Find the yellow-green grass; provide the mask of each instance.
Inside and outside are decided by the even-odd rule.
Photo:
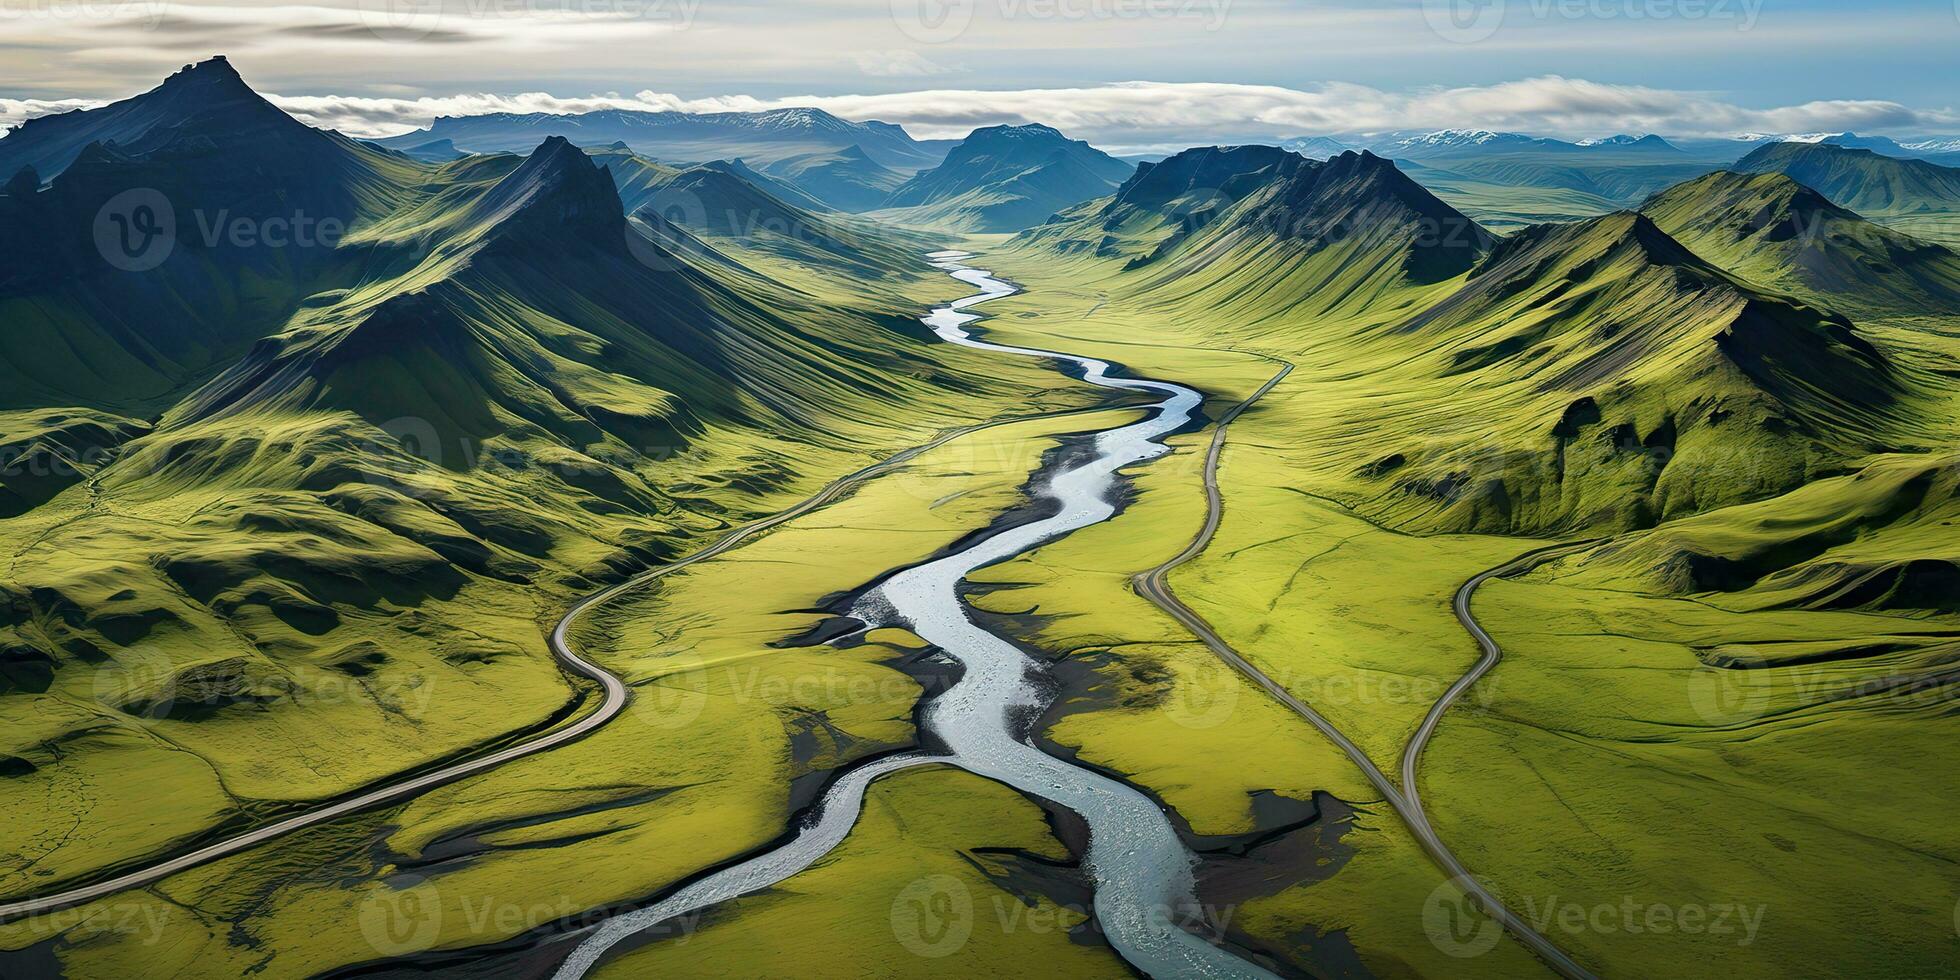
[[[1950,741],[1950,688],[1832,700],[1828,693],[1876,676],[1945,664],[1939,649],[1920,649],[1828,671],[1829,685],[1793,685],[1809,700],[1786,716],[1698,721],[1695,684],[1751,693],[1753,685],[1703,668],[1695,647],[1802,655],[1816,651],[1766,640],[1808,640],[1835,652],[1915,631],[1951,632],[1955,625],[1917,613],[1807,613],[1769,609],[1790,594],[1644,595],[1661,587],[1636,564],[1622,563],[1570,575],[1570,586],[1493,583],[1476,607],[1509,655],[1446,722],[1422,766],[1424,799],[1444,838],[1527,919],[1555,910],[1544,931],[1589,964],[1634,975],[1702,970],[1711,960],[1742,976],[1774,976],[1888,942],[1887,967],[1917,974],[1952,944],[1949,846],[1930,840],[1939,806],[1938,745]],[[1171,577],[1178,594],[1253,662],[1331,718],[1389,772],[1433,697],[1474,662],[1477,650],[1448,611],[1449,598],[1465,579],[1539,543],[1529,539],[1421,535],[1422,515],[1380,499],[1356,470],[1392,447],[1482,428],[1501,441],[1517,413],[1431,375],[1401,336],[1402,357],[1370,341],[1371,326],[1407,317],[1385,307],[1349,314],[1244,300],[1233,272],[1141,290],[1107,263],[1007,253],[990,264],[1034,287],[1029,296],[1000,303],[1016,342],[1098,339],[1138,371],[1205,386],[1208,379],[1178,348],[1234,345],[1296,361],[1300,369],[1234,426],[1221,466],[1226,518],[1209,550]],[[1880,561],[1949,552],[1954,530],[1935,517],[1902,524],[1843,546],[1818,560]],[[1951,364],[1950,336],[1938,322],[1896,321],[1871,330],[1892,356],[1923,370]],[[1765,548],[1809,524],[1777,520],[1831,507],[1826,486],[1734,510]],[[1750,946],[1733,912],[1724,929],[1609,931],[1627,900],[1665,924],[1739,904],[1770,909]],[[1425,899],[1357,888],[1358,903],[1380,922],[1421,920]],[[1106,647],[1159,640],[1156,629],[1121,626],[1095,638]],[[1952,394],[1915,392],[1921,418],[1952,417]],[[1696,541],[1719,543],[1727,509],[1679,523],[1711,525]],[[1883,478],[1872,478],[1861,506],[1887,514]],[[1557,920],[1607,904],[1615,911],[1573,928]],[[1177,787],[1176,778],[1141,776],[1142,785]],[[1437,297],[1409,291],[1413,307]]]
[[[1625,975],[1720,972],[1748,976],[1790,975],[1845,961],[1886,976],[1936,976],[1954,954],[1952,869],[1960,853],[1943,824],[1952,784],[1935,762],[1960,734],[1953,712],[1954,682],[1887,690],[1884,677],[1933,675],[1950,668],[1954,642],[1948,639],[1945,667],[1905,654],[1862,661],[1740,671],[1706,667],[1698,652],[1794,648],[1810,652],[1868,645],[1881,636],[1940,630],[1960,637],[1960,625],[1862,613],[1730,612],[1693,599],[1663,599],[1573,585],[1554,568],[1523,582],[1491,582],[1475,604],[1479,619],[1506,647],[1506,659],[1475,704],[1446,720],[1424,764],[1425,794],[1439,830],[1471,867],[1490,876],[1513,907],[1558,910],[1547,934],[1578,955]]]
[[[1432,171],[1416,170],[1411,175],[1440,198],[1493,232],[1504,234],[1534,224],[1583,220],[1620,209],[1624,205],[1595,194],[1567,188],[1506,185]]]
[[[173,964],[234,972],[266,962],[276,975],[303,975],[367,960],[483,945],[598,908],[640,901],[683,877],[751,850],[785,832],[791,811],[808,802],[809,785],[792,781],[877,751],[912,744],[911,716],[920,688],[912,678],[887,664],[919,646],[909,634],[885,629],[847,648],[779,646],[823,621],[826,597],[864,584],[891,567],[922,560],[1017,502],[1020,487],[1061,433],[1122,424],[1134,411],[1019,422],[966,435],[734,551],[662,579],[652,590],[630,593],[586,623],[578,637],[591,656],[632,683],[637,698],[624,716],[582,741],[428,794],[397,810],[341,821],[173,878],[154,888],[4,929],[4,948],[19,949],[54,940],[52,951],[73,976],[111,976]],[[441,907],[435,924],[396,942],[376,930],[398,910]],[[56,934],[88,921],[160,923],[139,932],[106,928],[84,943]],[[250,923],[215,923],[249,908]]]
[[[826,860],[773,889],[726,903],[698,919],[675,925],[671,935],[611,960],[591,975],[600,979],[654,976],[813,976],[942,977],[948,975],[1033,975],[1118,978],[1132,975],[1106,945],[1070,936],[1089,919],[1070,853],[1052,834],[1041,808],[1007,787],[955,769],[934,767],[897,773],[871,785],[860,818],[849,836]]]
[[[1384,974],[1460,969],[1429,937],[1428,899],[1445,882],[1351,762],[1305,723],[1224,666],[1176,624],[1130,591],[1129,577],[1172,556],[1200,527],[1205,507],[1200,472],[1208,432],[1174,438],[1179,453],[1134,470],[1135,498],[1117,520],[1079,532],[1032,555],[976,573],[979,609],[1040,617],[1029,644],[1094,666],[1109,688],[1065,715],[1048,735],[1090,762],[1113,769],[1162,798],[1200,835],[1244,834],[1255,829],[1248,794],[1261,789],[1304,800],[1317,791],[1366,805],[1341,843],[1356,851],[1332,877],[1245,902],[1238,920],[1265,942],[1312,962],[1302,931],[1341,932],[1368,967]],[[1210,549],[1172,577],[1174,586],[1261,667],[1334,719],[1387,769],[1428,705],[1474,660],[1474,649],[1448,613],[1448,598],[1464,578],[1529,546],[1518,541],[1476,537],[1420,538],[1385,532],[1301,491],[1286,419],[1268,405],[1311,400],[1314,391],[1287,380],[1234,423],[1220,473],[1227,497],[1226,519]],[[1094,294],[1069,291],[1064,282],[1032,277],[1008,257],[983,256],[978,263],[1030,281],[1034,291],[982,325],[994,339],[1091,352],[1129,365],[1134,373],[1198,385],[1210,393],[1207,413],[1218,416],[1272,376],[1273,362],[1246,353],[1175,347],[1176,332],[1111,329]],[[1475,964],[1494,976],[1537,969],[1523,949],[1505,944]],[[1054,315],[1015,307],[1054,307]]]
[[[1327,793],[1358,808],[1347,826],[1327,817],[1318,826],[1286,835],[1282,859],[1251,853],[1251,861],[1271,861],[1265,886],[1253,891],[1201,891],[1199,899],[1291,969],[1315,976],[1343,966],[1354,958],[1375,975],[1521,976],[1539,970],[1521,946],[1501,945],[1468,969],[1431,941],[1430,898],[1445,882],[1356,766],[1303,720],[1226,666],[1171,619],[1130,589],[1130,577],[1174,555],[1199,529],[1205,510],[1200,474],[1208,433],[1175,438],[1178,453],[1134,472],[1136,497],[1120,517],[973,576],[982,587],[974,605],[1022,624],[1026,641],[1094,674],[1095,687],[1065,710],[1046,736],[1084,761],[1114,771],[1157,796],[1198,836],[1216,838],[1274,832],[1276,826],[1255,816],[1254,796],[1268,793],[1303,802]],[[1276,623],[1271,643],[1245,647],[1271,654],[1262,665],[1317,706],[1364,723],[1383,696],[1399,700],[1398,709],[1421,711],[1442,686],[1399,671],[1389,676],[1349,668],[1317,642],[1299,640],[1306,630]],[[1230,586],[1173,575],[1181,597],[1231,595]],[[1260,566],[1255,558],[1213,545],[1206,567]],[[1240,356],[1233,393],[1242,394],[1269,365]],[[1432,664],[1434,678],[1459,665],[1462,658],[1442,657]],[[1223,869],[1241,860],[1212,853],[1207,866]],[[1232,424],[1234,435],[1259,415],[1256,408]],[[1242,514],[1229,527],[1258,526],[1258,521]],[[1245,498],[1233,488],[1227,514]],[[1258,606],[1257,597],[1241,596],[1237,606]],[[1383,615],[1413,611],[1414,600]],[[1336,700],[1315,694],[1351,691]]]
[[[1871,216],[1881,223],[1924,240],[1944,244],[1951,248],[1960,248],[1960,214],[1948,213],[1922,214],[1881,214]]]
[[[31,511],[0,523],[9,563],[0,585],[0,646],[36,651],[26,675],[0,702],[0,801],[15,817],[0,834],[0,895],[24,896],[156,854],[225,826],[239,826],[545,725],[577,696],[548,654],[543,636],[572,599],[649,561],[683,554],[730,527],[790,506],[835,478],[948,428],[982,419],[1086,405],[1101,396],[1042,365],[966,351],[846,310],[846,282],[811,272],[795,301],[821,309],[807,329],[904,364],[873,392],[857,392],[790,427],[709,416],[680,450],[624,445],[605,436],[576,448],[493,405],[474,428],[417,407],[384,427],[347,412],[261,408],[165,427]],[[598,370],[564,373],[558,384],[603,407],[676,396]],[[923,273],[882,286],[873,306],[910,309],[963,288]],[[361,376],[339,383],[367,385],[380,405],[411,399],[426,381]],[[562,344],[581,335],[567,323],[540,322]]]

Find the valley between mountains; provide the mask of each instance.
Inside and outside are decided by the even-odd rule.
[[[1953,955],[1955,837],[1944,828],[1960,666],[1960,169],[1832,143],[1735,147],[1432,138],[1390,148],[1209,146],[1133,163],[1040,125],[986,127],[952,142],[812,111],[475,116],[377,142],[308,127],[266,102],[221,58],[119,103],[31,120],[0,143],[0,771],[0,977],[785,975],[1786,976],[1841,962],[1880,976],[1937,976]],[[584,736],[78,904],[53,897],[382,788],[536,741],[605,712],[606,691],[552,646],[568,608],[603,593],[564,629],[567,648],[630,696]]]

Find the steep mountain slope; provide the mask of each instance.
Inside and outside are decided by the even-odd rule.
[[[681,229],[685,239],[668,243],[688,253],[707,243],[721,242],[737,248],[750,265],[765,255],[813,270],[826,270],[860,283],[904,276],[922,254],[935,248],[933,241],[834,211],[786,182],[757,172],[738,161],[719,161],[684,169],[668,168],[625,150],[610,150],[590,155],[612,174],[627,214],[647,228]]]
[[[640,154],[666,162],[697,163],[720,159],[745,159],[760,165],[812,153],[841,151],[855,146],[883,166],[912,170],[933,166],[944,156],[944,143],[915,141],[899,126],[875,121],[854,123],[812,107],[753,112],[692,113],[603,110],[577,115],[496,113],[477,116],[438,118],[429,129],[380,140],[381,145],[411,153],[456,149],[472,152],[526,151],[548,136],[560,136],[586,148],[622,142]]]
[[[1938,441],[1936,413],[1923,410],[1940,385],[1922,363],[1896,363],[1841,315],[1766,292],[1710,264],[1640,214],[1620,213],[1577,223],[1532,227],[1498,243],[1379,157],[1351,153],[1323,165],[1274,151],[1190,151],[1139,172],[1119,193],[1017,237],[1016,245],[1077,261],[1118,262],[1123,271],[1098,282],[1114,307],[1227,324],[1234,344],[1297,345],[1348,366],[1327,394],[1365,388],[1367,411],[1330,420],[1316,442],[1344,455],[1343,499],[1386,522],[1413,529],[1515,533],[1635,527],[1780,494],[1873,453]]]
[[[791,183],[832,208],[853,213],[868,211],[880,207],[905,180],[906,176],[871,159],[861,147],[854,144],[842,150],[799,155],[774,162],[768,166],[767,172]]]
[[[467,208],[454,233],[410,279],[416,288],[376,302],[353,301],[310,316],[197,393],[169,418],[174,426],[268,405],[354,410],[378,423],[397,416],[434,420],[444,445],[485,438],[502,425],[497,418],[519,419],[581,446],[610,434],[625,447],[678,447],[709,418],[742,414],[737,393],[768,402],[804,386],[795,357],[748,355],[727,346],[738,316],[761,322],[709,279],[676,262],[654,269],[630,241],[626,216],[610,175],[569,142],[554,138]],[[725,171],[698,168],[678,174],[664,193],[699,193],[711,220],[794,221],[797,214]],[[598,336],[606,369],[575,350],[551,353],[520,325],[554,322],[619,331]],[[666,377],[670,391],[625,379]]]
[[[1396,515],[1467,529],[1630,527],[1782,493],[1854,459],[1921,436],[1900,409],[1913,383],[1848,322],[1834,314],[1760,293],[1697,257],[1642,215],[1622,213],[1586,222],[1528,229],[1499,244],[1462,289],[1398,326],[1392,336],[1439,352],[1438,375],[1485,392],[1476,411],[1491,435],[1470,445],[1395,448],[1373,472],[1390,496],[1381,499]]]
[[[1751,282],[1853,314],[1889,315],[1960,314],[1960,256],[1943,246],[1924,242],[1872,223],[1779,173],[1745,175],[1723,171],[1677,186],[1648,201],[1641,210],[1661,228],[1703,258]]]
[[[975,232],[1017,231],[1039,223],[1059,211],[1083,201],[1108,194],[1133,172],[1131,166],[1043,125],[989,127],[976,130],[948,153],[943,163],[904,182],[884,204],[901,221],[943,225]]]
[[[61,173],[92,144],[112,145],[122,155],[141,157],[173,143],[179,147],[191,140],[208,141],[216,151],[232,151],[263,143],[294,144],[309,139],[318,152],[350,155],[356,144],[336,134],[311,129],[272,106],[246,86],[224,56],[181,69],[151,91],[95,109],[79,110],[27,120],[0,141],[0,180],[31,166],[44,181]]]
[[[1865,215],[1952,211],[1960,207],[1960,169],[1943,167],[1923,161],[1895,159],[1864,149],[1833,145],[1783,142],[1762,146],[1739,161],[1733,169],[1745,173],[1781,173],[1806,186],[1815,189],[1839,205]]]
[[[837,210],[790,181],[758,171],[740,159],[711,161],[700,166],[704,168],[722,171],[761,190],[770,196],[800,210],[811,213],[828,213]]]
[[[1199,301],[1247,318],[1368,307],[1399,291],[1449,281],[1468,271],[1491,245],[1489,233],[1409,179],[1392,162],[1365,152],[1348,152],[1322,163],[1260,146],[1229,151],[1191,150],[1166,160],[1135,179],[1115,199],[1104,216],[1089,215],[1029,233],[1068,249],[1070,241],[1099,241],[1109,219],[1131,228],[1148,225],[1126,210],[1155,200],[1156,230],[1126,244],[1098,244],[1103,253],[1128,254],[1127,267],[1143,271],[1135,287],[1166,302]],[[1216,187],[1189,188],[1187,179]]]
[[[641,161],[620,180],[568,141],[548,140],[527,156],[481,155],[429,166],[290,126],[222,155],[182,128],[141,155],[89,148],[50,185],[13,180],[0,197],[0,241],[40,243],[10,259],[0,300],[0,534],[14,560],[1,571],[0,806],[24,818],[0,830],[0,853],[20,856],[0,882],[9,897],[86,876],[552,723],[580,702],[545,650],[542,628],[574,597],[804,495],[881,451],[1039,398],[1052,384],[1040,366],[987,368],[923,334],[908,280],[865,285],[825,249],[824,267],[795,277],[762,238],[719,238],[712,249],[675,227],[627,218],[619,186],[654,195],[685,175],[744,207],[806,223],[847,219],[790,209],[723,167],[678,171]],[[180,214],[174,253],[153,268],[117,268],[87,239],[101,200],[130,187],[158,187]],[[300,209],[347,220],[348,231],[311,244],[267,238],[268,222]],[[256,231],[250,242],[187,232],[226,208]],[[895,264],[917,255],[880,238]]]
[[[1067,252],[1088,249],[1103,257],[1121,256],[1143,263],[1153,253],[1184,238],[1221,215],[1231,205],[1310,166],[1305,157],[1286,150],[1260,145],[1190,149],[1155,163],[1142,162],[1111,198],[1091,200],[1057,215],[1047,223],[1025,231],[1017,240],[1042,244]]]
[[[338,249],[339,238],[425,192],[419,166],[299,124],[256,96],[222,60],[187,69],[144,96],[6,138],[38,156],[63,151],[76,128],[95,133],[94,113],[111,122],[144,121],[143,135],[127,144],[88,143],[45,189],[32,177],[17,177],[0,190],[0,313],[11,326],[0,342],[0,408],[56,404],[146,414],[289,316],[305,296],[320,289],[349,284],[362,268],[400,260],[386,251]]]
[[[1529,224],[1592,217],[1633,206],[1671,185],[1699,176],[1734,159],[1730,147],[1684,149],[1657,137],[1623,137],[1580,144],[1508,134],[1459,135],[1450,140],[1434,135],[1392,143],[1376,150],[1395,159],[1414,161],[1407,171],[1432,192],[1489,226],[1509,230]]]
[[[1731,169],[1746,173],[1779,172],[1823,194],[1833,202],[1866,217],[1926,239],[1951,244],[1960,242],[1960,170],[1920,160],[1895,159],[1869,150],[1834,145],[1783,142],[1764,145],[1737,162]]]

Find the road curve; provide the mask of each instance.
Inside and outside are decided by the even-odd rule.
[[[1574,980],[1590,980],[1592,974],[1534,929],[1487,890],[1441,840],[1431,824],[1420,798],[1418,771],[1421,756],[1449,707],[1501,660],[1501,647],[1476,621],[1470,607],[1475,591],[1490,579],[1523,574],[1547,562],[1598,543],[1595,539],[1541,547],[1471,577],[1455,594],[1452,605],[1457,620],[1477,642],[1482,653],[1476,665],[1450,686],[1431,708],[1405,748],[1402,761],[1403,815],[1428,851],[1468,896],[1557,972]]]
[[[652,569],[575,602],[552,629],[548,642],[554,656],[569,671],[598,683],[604,695],[597,709],[571,723],[481,757],[459,762],[404,780],[375,787],[243,833],[97,882],[47,895],[0,904],[0,923],[59,910],[153,883],[175,874],[246,850],[297,831],[418,794],[583,738],[618,716],[631,700],[624,680],[574,653],[567,634],[581,616],[595,607],[695,563],[721,555],[761,533],[837,500],[852,488],[958,438],[992,427],[1105,410],[1111,406],[1093,406],[1085,408],[1012,416],[945,430],[930,441],[908,448],[836,480],[789,509],[733,529],[703,549],[681,560]]]
[[[1593,975],[1507,907],[1474,877],[1437,834],[1413,793],[1415,764],[1425,743],[1451,702],[1493,666],[1501,651],[1469,614],[1469,597],[1476,587],[1494,576],[1517,574],[1589,542],[1560,545],[1535,551],[1477,576],[1458,591],[1455,604],[1460,622],[1478,638],[1486,655],[1472,671],[1453,685],[1431,710],[1405,758],[1405,782],[1412,790],[1406,797],[1365,752],[1330,721],[1248,661],[1217,634],[1203,618],[1177,598],[1166,582],[1169,573],[1206,550],[1222,519],[1222,496],[1215,476],[1230,422],[1270,391],[1294,369],[1289,362],[1277,375],[1218,420],[1202,474],[1209,507],[1203,527],[1182,552],[1163,564],[1132,577],[1135,590],[1181,623],[1219,658],[1312,725],[1345,753],[1401,818],[1424,851],[1481,908],[1551,968],[1569,980],[1596,980]]]

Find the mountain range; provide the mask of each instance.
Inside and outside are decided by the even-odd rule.
[[[1815,190],[1837,204],[1869,218],[1926,239],[1960,246],[1960,170],[1923,160],[1898,159],[1869,150],[1824,143],[1779,142],[1760,147],[1736,163],[1732,169],[1747,173],[1777,172]]]
[[[1506,652],[1492,710],[1451,713],[1418,786],[1456,818],[1491,786],[1558,797],[1541,815],[1498,805],[1443,830],[1498,835],[1524,819],[1571,834],[1467,855],[1584,865],[1604,892],[1728,887],[1718,874],[1653,858],[1662,844],[1776,859],[1787,909],[1875,847],[1944,889],[1938,774],[1850,755],[1789,795],[1794,742],[1869,724],[1880,742],[1951,715],[1950,702],[1889,697],[1947,684],[1956,647],[1960,171],[1832,137],[1747,144],[1628,135],[1576,142],[1465,128],[1194,147],[1132,165],[1043,124],[984,126],[953,142],[809,111],[447,117],[422,133],[370,142],[300,124],[216,58],[112,105],[35,119],[0,141],[0,524],[13,558],[0,582],[0,806],[5,899],[89,881],[548,729],[591,709],[546,640],[568,605],[663,564],[713,558],[597,606],[570,638],[632,686],[624,723],[555,748],[588,767],[509,766],[114,899],[191,910],[151,944],[44,917],[0,928],[0,969],[75,976],[255,969],[270,975],[530,975],[595,929],[559,906],[489,933],[456,916],[427,950],[394,956],[368,921],[416,887],[451,904],[551,874],[602,881],[564,901],[609,916],[780,838],[854,760],[909,763],[952,655],[904,627],[851,632],[858,601],[886,570],[997,536],[1095,436],[1157,411],[1049,363],[946,342],[918,317],[962,291],[928,256],[971,249],[1026,293],[969,328],[1004,343],[1082,352],[1126,376],[1188,383],[1193,414],[1157,467],[1123,466],[1099,538],[1055,537],[975,574],[955,596],[974,625],[1058,654],[1038,671],[1062,693],[1023,748],[1065,745],[1141,791],[1139,813],[1180,810],[1200,897],[1261,902],[1222,943],[1296,975],[1536,970],[1522,947],[1460,964],[1409,913],[1449,872],[1371,852],[1407,801],[1360,820],[1291,755],[1219,789],[1215,745],[1272,749],[1289,707],[1262,696],[1208,729],[1157,709],[1214,652],[1246,647],[1235,667],[1456,681],[1472,660],[1464,628]],[[935,765],[873,782],[854,838],[811,878],[719,909],[703,929],[775,928],[806,908],[869,928],[862,974],[890,951],[892,900],[928,866],[1027,904],[1089,897],[1079,826],[999,785]],[[1433,700],[1316,698],[1365,742],[1344,784],[1368,793],[1367,752],[1393,762]],[[1877,676],[1741,723],[1696,702],[1695,683],[1750,684],[1780,658],[1815,672],[1774,676],[1806,698],[1861,665]],[[1880,842],[1863,809],[1796,798],[1834,784],[1868,808],[1898,792],[1928,825]],[[708,664],[743,686],[677,722],[661,713]],[[1859,950],[1898,975],[1937,972],[1943,940],[1891,957],[1889,934]],[[1043,941],[1122,975],[1119,953],[1085,928]],[[982,791],[1002,809],[901,822],[896,803],[965,801]],[[1679,790],[1641,837],[1622,811],[1659,783]],[[1669,808],[1733,786],[1747,819]],[[1183,564],[1188,620],[1144,584]],[[659,868],[603,868],[610,853],[653,853]],[[1359,901],[1387,865],[1386,912]],[[1793,917],[1790,936],[1831,929],[1824,914]],[[1579,785],[1602,770],[1638,789]]]
[[[75,777],[121,786],[131,771],[171,780],[170,806],[131,822],[112,791],[70,807],[89,843],[58,860],[63,878],[90,875],[247,817],[233,791],[274,807],[334,795],[548,723],[578,699],[547,654],[536,613],[668,556],[706,531],[767,512],[824,472],[854,469],[867,447],[971,417],[980,402],[1028,392],[1012,371],[961,372],[959,348],[918,342],[912,290],[926,242],[772,196],[757,172],[733,161],[676,169],[609,147],[590,152],[552,135],[523,152],[427,162],[302,125],[264,101],[221,59],[186,68],[155,90],[109,106],[38,121],[1,140],[19,175],[1,185],[0,514],[11,537],[49,550],[0,581],[0,642],[11,671],[1,704],[11,791],[67,794]],[[358,678],[365,691],[404,691],[438,677],[451,693],[409,724],[388,697],[337,698],[305,692]]]
[[[1537,225],[1497,240],[1379,156],[1349,153],[1322,164],[1272,147],[1194,149],[1140,169],[1111,199],[1081,206],[1015,239],[1023,247],[1123,261],[1151,305],[1191,304],[1255,323],[1281,309],[1335,319],[1406,304],[1385,333],[1356,335],[1357,361],[1386,349],[1434,351],[1411,362],[1430,366],[1405,382],[1485,391],[1488,404],[1460,442],[1431,436],[1354,462],[1386,516],[1439,529],[1514,532],[1606,525],[1634,528],[1785,492],[1879,447],[1909,443],[1913,402],[1931,377],[1893,363],[1845,314],[1960,313],[1954,253],[1871,223],[1787,178],[1719,173],[1689,181],[1654,197],[1644,208],[1571,223]],[[1472,461],[1479,452],[1517,453],[1532,463],[1480,474]],[[1736,457],[1779,462],[1738,469]],[[1456,284],[1442,294],[1424,291],[1429,284]]]
[[[772,164],[793,157],[855,149],[881,166],[908,171],[931,167],[944,157],[948,141],[915,141],[901,127],[876,121],[850,122],[819,109],[805,107],[752,112],[695,113],[606,109],[581,114],[503,113],[439,118],[427,129],[376,141],[379,145],[432,159],[447,159],[460,152],[508,152],[528,149],[549,136],[559,136],[585,147],[623,143],[642,155],[666,162],[695,163],[742,157],[759,164]]]
[[[919,173],[902,183],[883,204],[886,215],[901,222],[943,223],[964,230],[980,232],[1013,232],[1039,223],[1063,207],[1110,193],[1134,168],[1080,141],[1069,139],[1050,127],[1035,125],[981,127],[949,151],[941,165]]]

